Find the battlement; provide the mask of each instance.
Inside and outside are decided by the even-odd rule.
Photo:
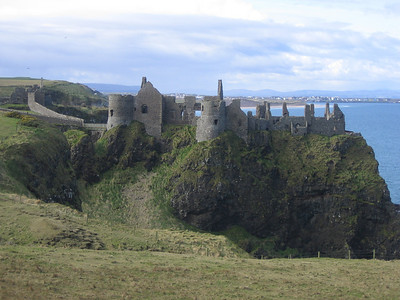
[[[315,117],[315,111],[314,104],[308,105],[306,103],[303,117],[294,116],[290,116],[287,108],[287,104],[284,102],[282,106],[282,116],[272,116],[270,109],[270,104],[265,102],[265,103],[256,107],[256,116],[249,115],[249,130],[285,130],[289,131],[294,135],[303,135],[311,133],[320,134],[330,136],[345,133],[345,120],[344,115],[337,104],[334,104],[334,108],[332,113],[330,113],[330,107],[328,102],[326,105],[324,117]]]

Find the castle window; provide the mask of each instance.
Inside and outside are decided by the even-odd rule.
[[[142,105],[141,109],[142,113],[143,114],[144,114],[148,113],[148,109],[147,105],[143,104],[145,105]]]
[[[217,125],[218,123],[218,119],[215,119],[214,121],[214,125]]]
[[[204,106],[202,104],[201,108],[201,111],[204,111]]]
[[[110,115],[112,118],[113,114],[113,110],[110,110]]]

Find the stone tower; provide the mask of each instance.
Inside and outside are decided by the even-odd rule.
[[[197,141],[200,142],[212,139],[217,137],[225,130],[226,124],[226,110],[225,101],[220,101],[220,95],[215,97],[205,97],[201,106],[201,118],[199,118],[197,122],[196,137]]]
[[[109,108],[108,113],[107,130],[110,130],[112,127],[120,125],[129,125],[133,121],[134,103],[134,97],[130,95],[111,94],[109,97]]]

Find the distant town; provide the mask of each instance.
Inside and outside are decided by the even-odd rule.
[[[287,102],[289,104],[321,103],[327,103],[325,102],[336,103],[400,103],[400,98],[359,98],[355,97],[351,98],[333,97],[320,96],[294,97],[271,96],[267,97],[252,96],[242,97],[244,96],[236,97],[226,97],[225,95],[224,99],[229,103],[234,99],[240,99],[242,107],[254,107],[261,102],[267,101],[273,105],[274,103],[279,104],[283,102]],[[172,93],[167,95],[176,97],[176,98],[179,103],[179,99],[185,99],[183,98],[189,94],[179,93]],[[190,96],[195,96],[199,101],[205,96],[201,95],[192,95]]]

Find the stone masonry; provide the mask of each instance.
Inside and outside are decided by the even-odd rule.
[[[122,95],[114,94],[109,96],[109,110],[107,126],[107,130],[122,124],[128,124],[134,120],[143,123],[148,134],[157,138],[161,137],[162,128],[163,124],[188,125],[195,125],[197,119],[195,115],[196,105],[196,98],[192,96],[186,96],[183,103],[177,103],[175,97],[166,96],[162,94],[143,76],[140,90],[136,96],[128,95]]]
[[[134,120],[144,123],[147,134],[157,138],[161,137],[162,128],[164,124],[186,125],[197,125],[196,138],[198,142],[206,141],[217,137],[225,131],[230,130],[247,142],[249,131],[278,130],[290,131],[292,135],[320,134],[330,136],[338,134],[345,134],[345,117],[336,103],[331,114],[329,104],[327,103],[324,117],[314,117],[314,105],[305,105],[304,117],[290,116],[285,101],[282,107],[282,116],[272,116],[269,103],[265,102],[257,106],[255,117],[250,111],[247,115],[241,110],[239,98],[234,100],[228,106],[223,98],[222,80],[218,80],[218,96],[206,96],[201,103],[201,117],[196,117],[195,112],[198,106],[195,97],[186,96],[183,103],[178,103],[175,97],[163,95],[143,76],[140,90],[136,96],[128,95],[109,95],[109,113],[107,125],[108,130],[115,126],[129,123]]]

